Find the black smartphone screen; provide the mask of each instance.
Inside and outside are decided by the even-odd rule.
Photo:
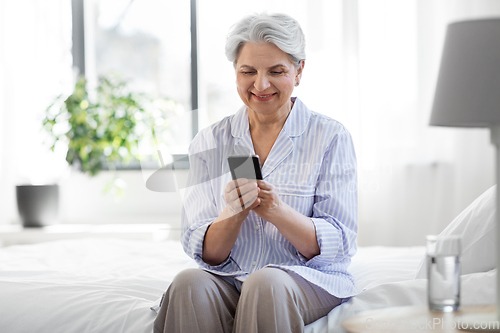
[[[253,179],[257,179],[262,180],[262,176],[259,157],[256,155],[251,156],[229,156],[228,161],[233,181],[239,178]]]

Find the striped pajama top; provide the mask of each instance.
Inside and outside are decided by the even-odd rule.
[[[232,277],[243,282],[249,274],[264,267],[275,267],[297,274],[339,298],[351,297],[356,293],[353,278],[347,270],[353,256],[356,252],[357,222],[357,182],[356,159],[351,136],[342,124],[328,117],[310,110],[296,97],[294,105],[262,168],[263,179],[274,185],[279,193],[280,199],[305,216],[310,217],[315,227],[320,254],[309,260],[299,253],[274,225],[264,220],[252,211],[243,223],[237,240],[228,258],[217,266],[210,266],[202,260],[203,241],[207,229],[225,208],[224,189],[231,178],[227,156],[255,154],[249,129],[248,110],[245,105],[235,114],[227,117],[198,133],[189,147],[190,169],[188,179],[188,187],[183,190],[183,206],[181,240],[185,252],[197,262],[201,268],[222,276]]]

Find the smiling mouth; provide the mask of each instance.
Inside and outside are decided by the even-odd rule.
[[[258,99],[264,99],[262,100],[268,99],[274,96],[276,93],[269,94],[263,95],[259,95],[252,93],[252,95],[256,97]]]

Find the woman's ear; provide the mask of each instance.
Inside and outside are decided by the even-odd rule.
[[[301,77],[303,70],[303,69],[305,65],[305,60],[301,60],[297,69],[296,81],[296,85],[298,85],[300,83]]]
[[[304,59],[300,61],[299,66],[298,72],[300,72],[300,74],[301,74],[305,65],[305,59]]]

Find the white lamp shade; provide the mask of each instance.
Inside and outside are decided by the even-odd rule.
[[[464,21],[453,23],[448,26],[431,117],[429,125],[459,127],[489,127],[500,124],[500,18],[496,19],[488,19]]]

